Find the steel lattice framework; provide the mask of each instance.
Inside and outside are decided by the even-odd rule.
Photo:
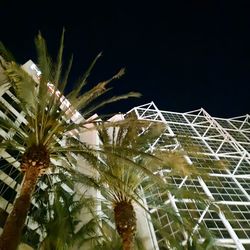
[[[187,159],[190,164],[195,163],[201,170],[205,168],[209,171],[211,178],[205,182],[201,177],[195,180],[191,180],[187,178],[174,178],[174,184],[183,189],[191,189],[206,195],[216,204],[223,204],[234,216],[227,216],[224,212],[212,210],[208,206],[204,209],[192,206],[187,202],[180,202],[173,197],[162,197],[162,193],[157,193],[157,187],[153,187],[146,196],[147,203],[150,203],[150,196],[158,195],[161,200],[165,202],[170,199],[173,206],[176,210],[188,213],[193,217],[196,209],[197,225],[201,222],[216,236],[216,243],[226,248],[243,249],[250,249],[250,116],[248,115],[226,119],[212,117],[202,108],[194,111],[183,113],[160,111],[153,102],[133,108],[128,114],[134,114],[139,119],[162,122],[168,125],[165,132],[151,145],[152,149],[157,145],[161,145],[163,148],[174,150],[181,147],[184,148],[186,143],[197,148],[203,156],[202,158],[187,155]],[[162,226],[167,228],[174,234],[175,230],[166,213],[161,213],[155,209],[150,212],[158,221]],[[152,233],[154,236],[156,248],[160,249],[164,249],[165,239],[158,234],[151,224]],[[223,161],[227,169],[219,169],[208,163],[217,160]],[[189,138],[188,140],[182,140],[185,136]]]

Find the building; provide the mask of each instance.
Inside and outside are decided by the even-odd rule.
[[[206,181],[201,178],[194,180],[177,178],[173,178],[173,183],[182,189],[193,190],[197,192],[203,193],[208,197],[216,204],[223,204],[234,216],[227,216],[223,212],[212,210],[208,207],[201,209],[196,206],[190,206],[190,202],[183,202],[176,200],[173,196],[171,202],[177,211],[188,213],[192,216],[196,216],[197,222],[202,222],[216,237],[217,244],[226,248],[241,249],[250,249],[250,116],[248,115],[227,119],[211,117],[203,108],[197,110],[183,113],[160,111],[153,102],[132,109],[129,113],[133,113],[139,119],[144,119],[154,121],[159,121],[167,124],[167,130],[154,144],[160,144],[167,148],[174,149],[181,147],[185,148],[187,143],[200,151],[202,158],[198,156],[189,156],[187,152],[187,160],[199,167],[202,172],[206,167],[212,178]],[[174,234],[175,230],[168,218],[166,213],[158,213],[157,209],[151,212],[162,226],[167,228]],[[220,160],[225,164],[225,169],[215,168],[210,162]],[[158,244],[163,246],[165,244],[164,240],[157,232],[157,230],[153,230],[155,234],[155,238]],[[151,196],[157,195],[157,187],[153,187],[146,196],[149,203]],[[159,196],[163,202],[167,202],[166,196],[162,198],[160,193]],[[182,139],[187,136],[188,140]]]
[[[194,164],[199,167],[200,171],[208,170],[212,178],[208,180],[175,177],[171,179],[172,184],[181,189],[194,190],[207,196],[214,204],[223,205],[235,216],[228,216],[222,211],[213,209],[209,206],[202,209],[188,200],[181,201],[170,195],[166,196],[159,192],[157,186],[153,186],[145,192],[145,202],[150,210],[151,198],[156,196],[164,203],[170,202],[176,212],[187,213],[197,221],[197,226],[200,222],[215,235],[217,244],[226,248],[239,249],[250,249],[250,116],[248,115],[228,119],[212,117],[203,109],[183,113],[160,111],[153,102],[132,109],[126,115],[133,115],[139,119],[162,122],[167,125],[166,130],[150,147],[154,148],[157,144],[166,149],[174,150],[191,146],[199,150],[200,156],[186,153],[186,158],[189,164]],[[15,159],[16,152],[11,152],[3,149],[1,153],[0,178],[0,227],[2,227],[7,214],[11,210],[13,202],[18,191],[22,180],[18,162]],[[25,120],[17,105],[18,101],[9,88],[3,85],[0,89],[0,115],[8,117],[20,126],[25,126]],[[151,220],[144,220],[150,216],[145,215],[139,218],[144,235],[148,236],[147,249],[166,249],[167,242]],[[167,213],[163,213],[154,208],[151,212],[151,216],[164,228],[168,230],[174,237],[176,229],[168,217]],[[35,77],[39,75],[39,71],[30,60],[23,67]],[[226,169],[221,169],[210,163],[220,160],[225,164]],[[11,136],[15,136],[12,131],[1,129],[0,133],[6,133]],[[85,140],[89,139],[95,141],[95,135],[85,135]],[[78,119],[80,114],[74,112],[72,120]],[[168,181],[167,171],[162,171],[162,176]],[[62,105],[68,105],[65,99]]]

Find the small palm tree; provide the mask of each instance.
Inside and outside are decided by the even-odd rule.
[[[115,223],[117,231],[122,239],[124,250],[130,250],[134,249],[134,239],[136,231],[136,213],[133,204],[138,203],[143,207],[142,198],[140,191],[140,186],[146,177],[162,186],[163,184],[162,179],[154,173],[167,166],[171,166],[182,169],[186,164],[182,156],[176,153],[168,152],[162,152],[155,149],[154,153],[148,151],[149,146],[161,133],[164,128],[163,124],[155,123],[150,124],[147,122],[133,120],[110,123],[110,127],[102,125],[97,128],[101,143],[98,153],[100,160],[92,165],[98,166],[100,175],[100,182],[104,187],[103,196],[112,203]]]
[[[92,241],[98,238],[96,232],[98,218],[94,217],[91,209],[95,208],[95,201],[90,197],[81,197],[74,191],[69,188],[74,186],[74,180],[69,176],[65,178],[64,174],[58,178],[58,174],[55,174],[54,179],[59,180],[52,185],[48,180],[48,178],[43,178],[43,182],[47,185],[45,189],[41,189],[35,193],[33,199],[35,200],[35,204],[29,212],[29,220],[34,225],[38,225],[33,229],[33,233],[39,233],[41,236],[41,242],[33,242],[34,246],[39,243],[39,249],[49,250],[50,249],[58,250],[65,249],[71,249],[75,244],[79,247],[86,242]],[[89,214],[90,219],[86,223],[82,223],[79,219],[79,214],[85,209],[85,215]],[[24,239],[29,237],[30,232],[27,231]],[[64,190],[66,186],[68,190]]]
[[[163,196],[167,197],[171,194],[177,199],[182,199],[184,198],[196,201],[203,206],[211,205],[211,203],[205,195],[196,192],[180,189],[170,181],[166,182],[165,178],[162,171],[167,171],[169,180],[176,176],[195,178],[198,176],[205,178],[209,178],[208,173],[199,171],[195,165],[189,165],[185,158],[185,153],[183,150],[177,151],[163,150],[155,146],[157,140],[162,133],[166,129],[166,125],[156,122],[152,122],[130,119],[126,119],[119,122],[111,122],[104,125],[97,126],[99,137],[101,142],[98,148],[96,161],[92,161],[92,165],[96,167],[100,175],[99,180],[102,186],[102,194],[112,205],[116,229],[122,240],[123,250],[130,250],[135,249],[134,241],[136,230],[136,216],[135,205],[136,203],[149,213],[149,210],[145,208],[143,200],[144,196],[149,188],[153,186],[162,193]],[[166,230],[158,229],[166,236],[165,240],[170,248],[183,249],[190,243],[190,246],[201,246],[201,244],[196,244],[198,237],[193,231],[194,227],[198,222],[194,220],[190,221],[189,215],[177,213],[172,204],[163,204],[156,193],[154,198],[159,200],[153,203],[157,205],[156,209],[161,208],[162,213],[167,213],[180,232],[178,241]],[[203,232],[208,233],[207,229],[200,224],[199,233]],[[211,235],[209,244],[214,241]],[[186,238],[187,234],[191,235]]]
[[[7,88],[12,88],[17,99],[18,105],[25,118],[25,125],[21,126],[6,117],[0,117],[0,127],[6,131],[10,131],[18,137],[18,140],[14,140],[10,134],[1,134],[1,148],[4,149],[8,148],[16,150],[21,153],[20,169],[24,174],[24,178],[19,195],[14,204],[13,210],[9,215],[0,238],[0,250],[15,250],[19,243],[21,234],[30,205],[31,198],[36,186],[37,182],[42,174],[53,167],[57,167],[52,159],[59,160],[70,168],[73,164],[70,153],[79,153],[84,157],[89,154],[91,149],[77,139],[74,132],[80,128],[85,126],[89,121],[78,119],[76,120],[72,118],[78,109],[84,117],[88,117],[98,108],[106,104],[129,97],[138,97],[138,93],[133,92],[118,97],[114,96],[107,100],[96,103],[97,99],[111,89],[106,87],[111,81],[120,78],[123,74],[125,70],[121,70],[110,79],[101,82],[91,89],[83,92],[88,77],[93,67],[100,55],[97,56],[71,93],[63,95],[67,83],[72,61],[71,59],[69,64],[63,75],[62,70],[62,62],[64,33],[63,31],[57,61],[54,65],[46,47],[46,43],[40,33],[35,40],[37,51],[37,65],[42,73],[39,77],[35,79],[24,71],[21,66],[14,62],[7,52],[1,43],[0,46],[1,64],[5,78],[1,78],[1,85]],[[67,144],[62,144],[62,139],[71,141]]]

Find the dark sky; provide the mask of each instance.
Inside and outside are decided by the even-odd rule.
[[[75,55],[71,81],[76,80],[95,56],[102,50],[103,54],[92,74],[90,81],[102,80],[110,76],[122,67],[126,67],[126,75],[120,80],[113,84],[115,89],[114,94],[124,93],[130,91],[139,91],[143,95],[140,99],[123,101],[118,104],[108,106],[104,112],[126,112],[134,106],[143,104],[152,101],[161,109],[171,111],[183,112],[193,110],[202,107],[214,116],[225,117],[239,116],[250,112],[250,1],[214,1],[210,0],[184,1],[130,1],[64,1],[35,1],[31,2],[23,1],[0,0],[0,15],[1,20],[0,39],[14,54],[19,63],[23,63],[30,59],[35,60],[34,37],[40,30],[48,42],[48,46],[52,54],[55,54],[62,28],[66,27],[65,55],[67,60],[71,52]]]

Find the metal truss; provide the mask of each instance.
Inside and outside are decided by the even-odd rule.
[[[134,114],[139,119],[157,122],[161,122],[167,125],[166,131],[158,138],[152,146],[154,147],[158,146],[172,150],[193,147],[199,152],[195,156],[187,151],[187,159],[190,164],[195,164],[201,171],[205,169],[210,173],[211,178],[204,180],[201,178],[194,180],[187,178],[173,178],[174,184],[181,188],[202,193],[208,196],[212,203],[219,206],[222,205],[234,216],[231,216],[219,210],[215,210],[209,207],[201,209],[187,200],[183,203],[173,197],[164,197],[155,185],[145,194],[147,198],[147,202],[150,203],[150,197],[157,195],[166,203],[170,201],[176,212],[180,211],[188,213],[192,216],[196,214],[197,224],[193,230],[198,230],[199,223],[202,223],[215,235],[217,244],[227,248],[242,249],[250,249],[250,116],[248,115],[226,119],[220,118],[215,118],[209,115],[203,108],[185,113],[169,112],[159,110],[153,102],[133,108],[126,114]],[[150,213],[157,218],[159,223],[164,227],[169,229],[173,235],[176,233],[175,229],[167,215],[158,213],[157,209],[153,209]],[[162,238],[155,229],[157,241],[160,249],[166,243],[163,236]],[[225,168],[216,168],[214,164],[209,164],[219,160],[224,164]]]

